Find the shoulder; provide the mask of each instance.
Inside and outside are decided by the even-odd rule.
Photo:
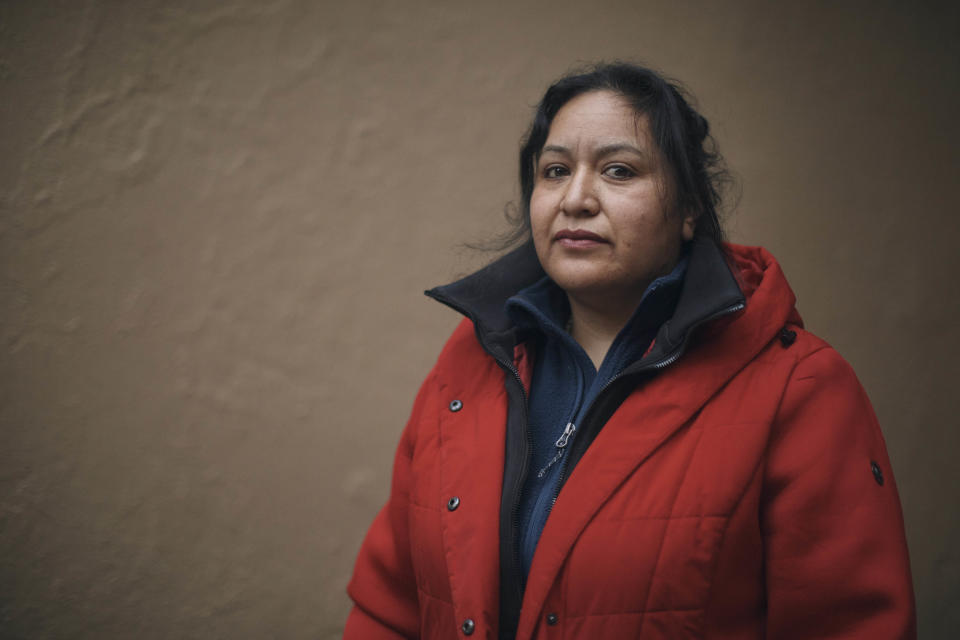
[[[458,324],[442,348],[418,395],[417,404],[420,405],[427,401],[431,401],[435,395],[444,393],[449,387],[476,386],[490,374],[494,374],[498,381],[502,379],[502,373],[495,361],[483,348],[479,341],[472,321],[464,317]]]
[[[778,359],[785,370],[784,380],[772,433],[773,441],[814,442],[810,460],[821,459],[829,452],[860,450],[864,455],[885,456],[880,427],[871,403],[851,364],[824,340],[798,327],[788,327],[797,337],[787,346],[778,338],[768,346],[764,357]]]
[[[426,377],[417,394],[403,438],[409,455],[426,443],[434,441],[444,417],[451,412],[458,412],[461,406],[487,402],[500,397],[503,392],[504,373],[494,359],[483,350],[475,333],[473,323],[467,318],[460,322],[446,342],[439,355],[436,362]]]
[[[826,341],[796,324],[788,323],[772,337],[742,372],[749,388],[747,392],[755,403],[764,398],[771,412],[772,437],[784,429],[799,429],[805,433],[822,429],[821,437],[840,437],[843,431],[850,437],[855,430],[861,438],[873,439],[879,431],[873,408],[851,364]]]
[[[796,333],[796,339],[792,347],[788,345],[784,350],[788,352],[794,350],[790,355],[792,366],[790,381],[794,383],[816,379],[822,383],[856,392],[862,395],[862,388],[851,364],[845,359],[826,341],[801,328],[792,328],[788,326],[783,336],[778,336],[779,343],[790,342],[789,332]]]
[[[823,376],[857,379],[851,366],[828,342],[794,323],[789,323],[779,330],[754,360],[760,363],[786,369],[789,381],[795,381],[798,377]]]
[[[465,357],[478,357],[485,354],[478,340],[473,322],[467,318],[463,318],[456,327],[442,349],[438,358],[438,364],[444,363],[452,358]]]
[[[447,340],[438,357],[433,370],[434,375],[443,380],[448,380],[452,377],[456,378],[466,370],[472,373],[478,373],[477,368],[497,366],[494,360],[483,348],[477,336],[474,323],[469,319],[463,318]]]

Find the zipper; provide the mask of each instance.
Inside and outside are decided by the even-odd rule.
[[[564,448],[567,444],[571,435],[573,434],[576,429],[576,425],[572,422],[569,422],[566,426],[564,431],[560,437],[555,443],[556,447],[561,449]]]
[[[530,454],[533,445],[532,438],[528,427],[529,417],[528,398],[521,378],[518,372],[511,362],[508,367],[513,374],[520,390],[522,401],[522,422],[521,426],[526,440],[526,450],[521,458],[521,465],[517,483],[512,489],[513,499],[511,503],[511,537],[510,541],[513,558],[513,568],[515,569],[520,566],[519,532],[519,516],[520,504],[519,497],[526,479]],[[522,600],[523,584],[522,576],[519,571],[513,570],[517,592]],[[500,362],[501,366],[505,364]]]
[[[514,485],[510,487],[511,495],[509,544],[511,552],[510,582],[513,589],[513,595],[512,599],[516,607],[515,616],[511,622],[514,626],[518,623],[524,588],[524,576],[521,571],[519,518],[520,502],[519,498],[526,480],[528,471],[530,452],[533,446],[532,437],[528,428],[529,416],[528,397],[518,370],[513,366],[513,362],[506,362],[488,349],[486,344],[481,340],[481,344],[485,349],[503,369],[511,373],[519,389],[521,398],[522,420],[520,427],[525,439],[525,450],[520,458],[520,468]]]
[[[539,478],[543,478],[547,471],[563,456],[564,450],[568,443],[570,438],[576,429],[576,425],[572,422],[568,422],[563,433],[562,434],[555,443],[557,451],[553,458],[538,472],[537,477]]]
[[[676,349],[663,358],[639,368],[626,374],[622,372],[617,374],[603,385],[588,408],[581,423],[581,433],[585,425],[590,425],[591,414],[599,401],[613,384],[627,376],[633,377],[652,370],[661,370],[675,363],[684,353],[690,337],[694,330],[706,323],[728,314],[735,313],[745,308],[745,303],[742,301],[718,311],[692,324],[685,333],[681,342]],[[551,503],[551,505],[555,504],[566,477],[568,464],[572,454],[563,460],[558,480]],[[564,434],[569,441],[569,436],[565,430]]]
[[[519,497],[526,480],[528,469],[530,453],[533,446],[532,437],[528,428],[529,418],[528,396],[519,372],[512,362],[498,357],[481,338],[481,344],[486,352],[491,355],[501,368],[511,373],[519,389],[522,402],[522,421],[521,426],[526,442],[526,449],[520,458],[521,464],[516,484],[510,488],[513,497],[511,501],[510,540],[513,561],[512,565],[513,583],[517,597],[518,616],[523,592],[523,576],[518,569],[521,565],[519,537],[519,516],[520,504]]]

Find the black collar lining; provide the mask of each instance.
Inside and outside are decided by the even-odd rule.
[[[486,350],[499,359],[512,363],[512,349],[517,340],[517,331],[505,308],[507,299],[544,277],[545,273],[539,263],[532,242],[529,241],[476,272],[452,283],[430,289],[425,294],[465,315],[474,322],[478,338]],[[711,240],[701,238],[693,240],[687,271],[673,316],[660,327],[650,358],[660,357],[677,349],[688,337],[689,332],[719,313],[745,303],[745,298],[732,271],[723,249]]]

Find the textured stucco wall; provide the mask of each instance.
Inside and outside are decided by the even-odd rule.
[[[514,196],[514,154],[532,104],[550,79],[579,61],[621,57],[647,61],[686,81],[698,96],[744,189],[739,211],[729,223],[735,240],[768,246],[783,262],[809,327],[832,342],[853,363],[877,407],[902,489],[924,636],[946,637],[960,625],[957,404],[957,204],[958,12],[947,3],[835,2],[788,3],[637,0],[525,2],[93,1],[3,0],[0,7],[0,632],[2,638],[337,638],[349,604],[343,592],[360,539],[387,492],[392,454],[413,395],[457,317],[420,294],[486,259],[456,247],[500,226],[502,206]]]

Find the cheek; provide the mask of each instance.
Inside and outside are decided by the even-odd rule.
[[[541,237],[548,234],[551,222],[550,209],[544,197],[535,190],[531,198],[530,207],[530,217],[531,231],[534,238]]]
[[[550,234],[552,219],[549,213],[549,207],[545,206],[544,198],[538,198],[535,190],[531,198],[530,209],[530,219],[531,235],[536,253],[541,264],[545,266],[549,259]]]

